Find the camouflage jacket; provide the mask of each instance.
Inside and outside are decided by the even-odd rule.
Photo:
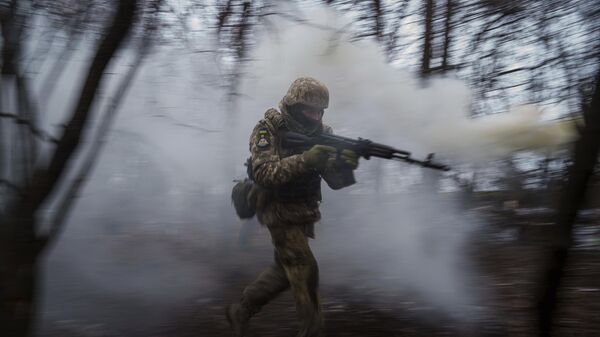
[[[277,222],[290,223],[314,223],[320,219],[319,204],[321,199],[320,182],[322,177],[332,189],[337,189],[345,187],[341,182],[339,170],[330,169],[323,172],[317,171],[307,166],[300,151],[281,147],[279,132],[283,130],[302,131],[296,129],[286,117],[285,112],[281,113],[275,109],[269,109],[255,127],[249,141],[251,155],[252,177],[255,182],[262,190],[262,201],[257,204],[257,215],[260,222],[266,225],[272,225]],[[317,132],[333,133],[331,127],[324,125]]]

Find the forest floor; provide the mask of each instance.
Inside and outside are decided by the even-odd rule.
[[[466,246],[465,251],[479,276],[474,292],[489,294],[481,307],[469,308],[471,313],[479,311],[487,313],[468,320],[453,317],[445,311],[423,302],[419,296],[406,292],[397,293],[382,289],[367,289],[358,297],[356,289],[323,282],[320,292],[326,325],[324,336],[355,337],[397,336],[535,336],[534,293],[545,246],[550,239],[548,235],[552,220],[552,214],[542,208],[504,209],[500,207],[481,207],[476,211],[486,218],[488,225],[478,230]],[[48,315],[39,335],[46,337],[128,336],[175,337],[213,337],[231,335],[224,313],[226,305],[238,299],[242,289],[270,262],[272,251],[266,230],[257,227],[246,234],[244,247],[221,247],[218,253],[211,249],[189,247],[181,236],[147,235],[128,236],[127,246],[162,244],[178,251],[178,258],[191,264],[205,266],[213,279],[210,292],[199,290],[197,294],[187,294],[161,311],[142,302],[136,303],[126,297],[109,299],[94,295],[81,288],[82,297],[94,302],[94,306],[109,306],[111,310],[101,311],[92,318],[68,320],[63,317]],[[568,268],[560,294],[561,304],[557,329],[560,336],[600,336],[600,212],[595,209],[583,212],[576,230],[576,244],[569,257]],[[251,322],[248,337],[275,337],[294,336],[297,326],[292,295],[286,292],[263,309]],[[169,285],[165,284],[165,291],[169,292]],[[205,237],[209,241],[215,238]]]

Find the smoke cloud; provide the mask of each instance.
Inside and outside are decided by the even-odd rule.
[[[315,77],[327,85],[330,91],[330,105],[323,119],[339,134],[354,137],[366,137],[423,155],[429,152],[440,152],[444,154],[470,152],[462,158],[481,156],[491,147],[499,147],[492,138],[488,148],[473,147],[471,142],[484,135],[483,127],[476,126],[468,118],[470,91],[463,82],[455,79],[435,79],[425,83],[408,72],[392,68],[385,60],[376,44],[371,41],[350,42],[348,35],[336,29],[345,25],[345,20],[326,10],[319,10],[305,15],[321,26],[329,25],[331,31],[283,21],[274,21],[275,31],[265,32],[248,68],[250,74],[242,86],[243,99],[240,104],[248,113],[241,117],[245,130],[251,130],[258,117],[255,112],[275,107],[293,80],[301,76]],[[398,163],[385,163],[374,160],[362,162],[357,174],[358,184],[339,192],[326,192],[322,206],[324,217],[317,229],[318,236],[313,245],[321,264],[324,286],[351,288],[357,297],[380,302],[391,294],[405,293],[416,294],[426,303],[455,316],[473,318],[473,313],[465,308],[475,305],[480,300],[471,286],[475,276],[463,252],[470,234],[476,227],[476,218],[463,214],[464,210],[453,198],[437,195],[437,185],[422,184],[432,174]]]
[[[243,93],[250,97],[244,104],[253,104],[260,108],[263,101],[278,102],[293,79],[300,76],[312,76],[324,82],[330,88],[331,102],[324,119],[334,126],[339,133],[358,133],[420,151],[438,152],[442,156],[451,156],[462,161],[477,161],[498,158],[516,150],[557,146],[573,140],[574,134],[573,124],[547,121],[542,111],[534,105],[517,106],[505,113],[478,118],[470,118],[471,91],[463,81],[451,77],[430,79],[426,83],[408,71],[393,68],[387,61],[375,41],[365,40],[350,42],[351,34],[341,29],[348,23],[346,19],[328,10],[318,8],[308,10],[306,16],[313,22],[332,29],[322,29],[300,24],[291,24],[285,20],[276,21],[271,32],[265,32],[251,64],[248,68],[250,74]]]
[[[466,84],[454,78],[430,79],[426,84],[412,74],[388,65],[374,41],[350,42],[347,33],[340,30],[348,21],[322,8],[305,9],[312,21],[333,29],[318,28],[275,18],[271,30],[260,31],[259,43],[246,66],[238,100],[232,105],[223,87],[223,63],[209,53],[172,57],[180,51],[161,48],[145,63],[124,104],[98,166],[82,194],[65,234],[49,257],[44,316],[47,321],[71,316],[73,311],[89,317],[111,311],[89,306],[89,300],[74,298],[76,291],[90,291],[98,298],[122,298],[146,308],[157,308],[156,316],[192,296],[211,296],[219,281],[213,266],[188,264],[185,254],[220,254],[218,235],[236,230],[239,223],[228,201],[233,179],[244,177],[249,134],[266,109],[276,106],[296,76],[313,76],[329,86],[331,101],[323,119],[340,135],[368,138],[413,152],[418,157],[434,151],[443,159],[478,161],[503,155],[515,149],[562,144],[572,138],[571,126],[544,121],[543,115],[536,107],[524,106],[506,114],[476,119],[468,118],[472,96]],[[335,193],[324,188],[323,219],[317,226],[317,239],[312,243],[321,266],[323,287],[346,287],[359,297],[378,302],[390,294],[416,293],[426,303],[461,317],[470,317],[481,299],[471,286],[478,276],[463,252],[480,220],[465,211],[458,199],[439,193],[432,174],[408,165],[374,160],[360,162],[356,185]],[[72,73],[57,83],[60,100],[48,102],[49,112],[43,126],[54,131],[61,122],[78,77]],[[113,77],[100,98],[110,99]],[[77,59],[71,69],[84,69],[85,60]],[[114,70],[119,73],[126,64],[116,64]],[[164,284],[173,285],[165,294]]]

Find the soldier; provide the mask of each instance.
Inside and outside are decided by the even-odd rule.
[[[300,322],[299,337],[310,337],[319,336],[323,324],[318,294],[318,266],[308,244],[308,238],[314,238],[314,223],[320,220],[319,204],[321,200],[320,182],[322,177],[332,189],[339,189],[354,184],[353,170],[358,167],[358,156],[352,150],[345,150],[338,154],[335,148],[323,145],[316,145],[305,151],[281,147],[280,131],[294,131],[310,136],[323,132],[332,133],[332,129],[322,123],[322,116],[329,103],[328,89],[316,79],[304,77],[295,80],[278,106],[280,110],[269,109],[255,127],[250,138],[251,164],[251,174],[256,186],[253,192],[256,202],[256,214],[259,221],[269,229],[274,247],[274,263],[260,274],[258,278],[244,289],[240,302],[227,307],[226,316],[236,336],[243,336],[250,318],[271,300],[290,287],[293,293]]]

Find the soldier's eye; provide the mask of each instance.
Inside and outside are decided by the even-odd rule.
[[[321,109],[307,109],[303,111],[304,113],[311,114],[311,115],[314,114],[321,114],[321,115],[323,114],[323,110]]]

